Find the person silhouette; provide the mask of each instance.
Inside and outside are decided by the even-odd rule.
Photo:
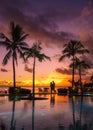
[[[55,83],[56,82],[52,81],[53,90],[55,93]]]
[[[51,94],[53,93],[51,92],[55,92],[55,82],[53,81],[51,82],[50,83]]]
[[[52,95],[52,82],[50,82],[50,89]]]

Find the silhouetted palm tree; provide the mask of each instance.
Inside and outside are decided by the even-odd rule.
[[[82,92],[82,69],[87,69],[91,67],[83,60],[79,60],[78,58],[75,58],[74,62],[74,66],[77,70],[78,68],[79,74],[79,82],[81,89],[81,94]],[[70,64],[70,67],[73,67],[73,64]]]
[[[34,99],[35,87],[35,68],[36,62],[36,58],[41,62],[46,59],[50,60],[50,57],[49,57],[44,54],[39,52],[42,50],[42,49],[39,42],[36,43],[35,42],[31,48],[28,48],[27,52],[26,50],[24,54],[26,55],[26,61],[27,59],[32,57],[34,61],[33,62],[33,97]]]
[[[92,82],[92,88],[93,86],[93,75],[91,75],[90,79]]]
[[[65,58],[67,57],[72,59],[73,63],[72,76],[72,88],[74,84],[74,61],[77,55],[78,53],[78,55],[81,54],[89,53],[90,52],[86,49],[84,47],[80,41],[72,40],[69,42],[67,43],[69,44],[65,44],[63,48],[62,55],[59,59],[59,63],[60,62]]]
[[[15,66],[15,62],[17,65],[17,52],[23,59],[23,50],[25,50],[28,45],[23,41],[27,38],[28,34],[24,34],[26,33],[24,32],[22,27],[20,27],[17,23],[15,26],[14,22],[11,22],[10,25],[10,38],[8,38],[5,34],[1,33],[0,36],[1,41],[0,39],[0,45],[4,46],[5,48],[6,46],[7,53],[4,58],[2,64],[5,65],[7,64],[8,60],[12,57],[13,72],[13,84],[15,88],[16,86],[16,77]]]

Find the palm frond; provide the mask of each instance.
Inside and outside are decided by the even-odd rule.
[[[19,42],[18,44],[17,42],[17,46],[22,47],[29,47],[29,45],[25,42]]]
[[[34,51],[38,51],[42,50],[42,47],[40,45],[42,44],[37,42],[33,44],[32,48]]]
[[[5,65],[6,65],[11,56],[12,52],[11,49],[6,55],[3,60],[2,64]]]
[[[51,61],[50,57],[49,57],[44,54],[38,54],[38,56],[37,57],[40,62],[41,62],[46,59],[50,60]]]
[[[68,57],[69,58],[70,58],[70,54],[66,53],[68,54],[63,55],[59,58],[59,62],[61,62],[63,59]]]
[[[61,62],[65,57],[65,55],[64,55],[59,58],[59,62]]]
[[[73,67],[73,63],[72,62],[69,66],[71,69]]]
[[[91,68],[90,67],[84,60],[80,60],[76,57],[74,60],[74,67],[77,68],[80,66],[81,67],[85,69]],[[73,67],[73,63],[72,62],[69,66],[71,69]]]
[[[81,61],[81,66],[86,69],[91,67],[84,61]]]
[[[5,35],[2,33],[0,33],[0,38],[3,39],[5,38]]]
[[[19,42],[23,41],[24,40],[28,37],[29,34],[27,34],[23,35],[21,38],[20,36]]]
[[[4,41],[0,41],[0,46],[9,47],[10,45],[8,42]]]
[[[84,49],[77,50],[77,53],[80,54],[84,54],[89,53],[89,50],[85,49]]]
[[[29,47],[20,47],[20,48],[24,53],[27,52],[28,48]]]
[[[0,42],[5,42],[6,42],[6,46],[7,45],[11,43],[11,40],[6,36],[4,35],[6,34],[0,33],[0,35],[1,41]]]
[[[25,61],[23,62],[26,62],[25,53],[24,51],[23,53],[21,49],[17,48],[18,54],[19,52],[20,58],[21,58]]]
[[[25,37],[22,27],[20,27],[17,23],[15,26],[14,22],[11,22],[10,25],[11,32],[10,32],[12,37],[12,41],[16,42],[20,42],[20,40],[24,35]]]
[[[32,57],[34,57],[33,53],[29,53],[28,55],[27,53],[26,59],[28,59]]]

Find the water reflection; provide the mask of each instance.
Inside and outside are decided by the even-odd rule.
[[[35,105],[35,100],[32,100],[32,130],[34,130],[34,117],[35,109],[34,111]]]
[[[50,97],[50,106],[53,107],[54,107],[55,103],[55,94],[51,94]]]
[[[73,124],[70,124],[69,126],[69,130],[84,130],[81,128],[83,128],[81,124],[82,113],[82,109],[83,97],[81,96],[80,109],[80,113],[79,117],[80,115],[79,120],[76,120],[75,115],[75,104],[74,95],[72,98],[72,113],[73,117],[72,115],[73,119]]]
[[[2,121],[0,124],[0,130],[7,130],[7,129],[4,123]]]
[[[11,121],[10,130],[18,130],[18,128],[16,126],[17,119],[16,121],[15,116],[15,111],[16,101],[20,100],[19,99],[18,95],[16,98],[16,96],[12,97],[14,96],[10,97],[9,98],[10,102],[12,100],[13,103],[12,108],[12,114]],[[32,114],[31,112],[32,118],[32,129],[30,130],[34,130],[34,120],[35,106],[35,100],[33,100],[30,102],[28,101],[24,102],[24,112],[28,111],[27,110],[27,104],[32,102]],[[23,127],[19,130],[25,130],[25,128]],[[26,114],[26,113],[25,112],[25,114]],[[21,117],[20,116],[20,118],[21,118]],[[2,130],[3,130],[3,129],[2,128]]]
[[[14,95],[13,99],[13,103],[12,112],[11,123],[10,130],[15,130],[16,122],[15,118],[14,120],[15,112],[15,103],[16,99],[15,101],[16,97]]]
[[[72,108],[73,120],[73,124],[70,124],[69,126],[69,130],[88,130],[88,126],[87,123],[82,123],[82,116],[83,102],[83,96],[81,96],[80,99],[80,110],[79,119],[77,120],[75,116],[75,101],[73,96],[72,99]]]
[[[21,98],[18,96],[9,96],[9,100],[13,102],[12,109],[12,115],[11,119],[10,130],[17,130],[16,126],[16,122],[17,122],[15,118],[15,109],[16,101],[17,101]],[[19,130],[24,130],[24,127],[23,127]]]
[[[19,97],[9,97],[9,103],[7,99],[7,103],[0,105],[0,130],[93,130],[93,114],[92,116],[93,110],[93,97],[84,97],[80,96],[72,97],[64,96],[60,96],[53,94],[49,94],[51,95],[48,95],[49,100],[30,100],[32,101],[26,100],[20,100]],[[11,114],[11,104],[12,106],[12,117]],[[2,119],[2,123],[1,121]]]
[[[92,115],[90,116],[90,113],[92,114],[93,110],[91,112],[88,111],[92,110],[90,109],[92,105],[92,109],[93,109],[93,104],[90,103],[89,105],[90,99],[92,103],[93,97],[83,97],[84,96],[77,97],[73,97],[75,96],[69,98],[70,100],[71,103],[72,101],[72,123],[70,123],[67,127],[62,121],[62,123],[58,125],[59,130],[93,130],[93,123],[92,125],[93,118],[91,117]],[[87,99],[89,98],[89,100]],[[87,101],[89,102],[86,102]]]

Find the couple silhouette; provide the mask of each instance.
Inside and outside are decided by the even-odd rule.
[[[51,84],[50,85],[51,93],[54,92],[55,92],[55,82],[53,81],[49,83]]]

